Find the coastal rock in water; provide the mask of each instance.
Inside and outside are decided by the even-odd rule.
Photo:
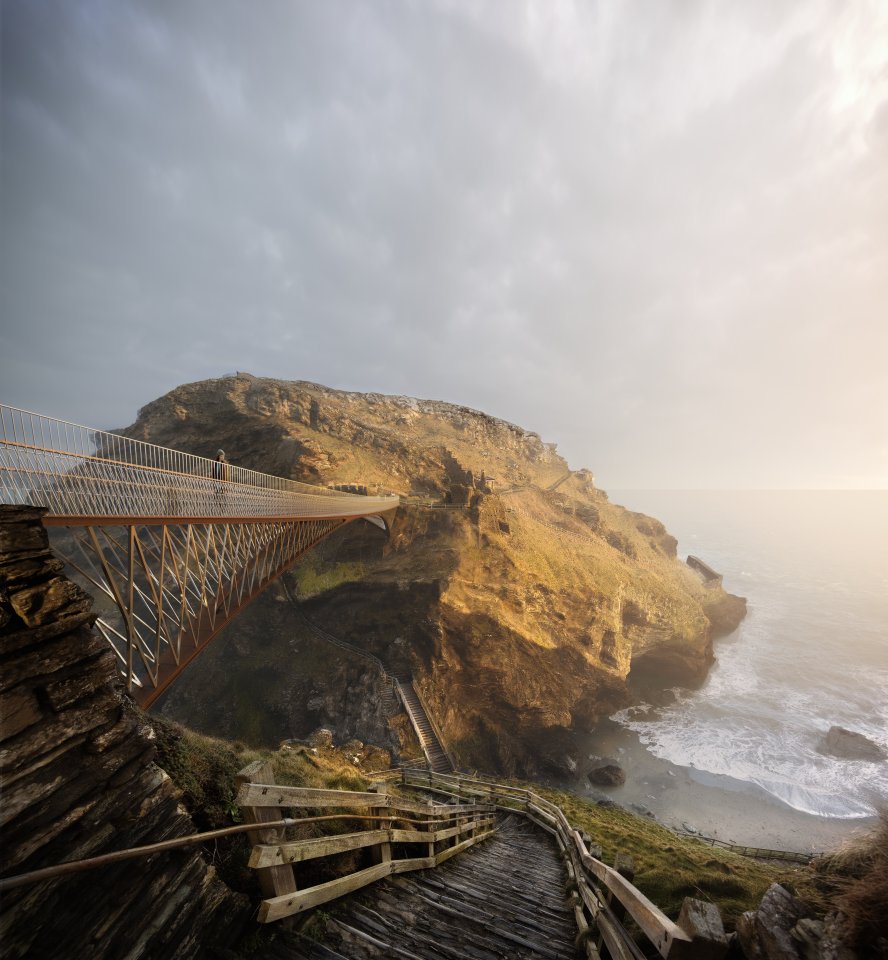
[[[626,783],[626,775],[624,770],[619,766],[615,764],[609,764],[590,770],[587,776],[591,783],[602,786],[620,786]]]
[[[798,940],[790,933],[799,922],[810,915],[810,910],[784,887],[778,884],[772,884],[761,901],[758,910],[743,913],[737,924],[737,935],[745,957],[772,960],[800,960],[804,957]]]
[[[877,761],[888,759],[888,754],[877,744],[862,734],[833,725],[823,739],[819,748],[821,752],[843,759]]]

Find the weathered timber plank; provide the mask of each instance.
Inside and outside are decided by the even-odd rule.
[[[403,843],[424,843],[436,839],[436,835],[428,831],[399,829],[392,829],[391,834],[392,842]]]
[[[384,829],[280,843],[276,845],[257,845],[253,849],[247,865],[252,868],[262,868],[287,863],[294,863],[357,849],[388,841],[391,833]]]
[[[345,923],[340,919],[335,919],[334,924],[349,932],[353,937],[367,941],[377,950],[385,951],[384,956],[396,956],[404,960],[422,960],[424,959],[411,952],[409,952],[377,939],[364,932]]]
[[[436,858],[432,856],[421,858],[414,858],[392,861],[391,866],[391,874],[398,874],[423,869],[430,869],[436,867]]]
[[[493,804],[475,802],[457,805],[443,804],[436,806],[423,802],[391,795],[387,795],[389,799],[389,805],[392,809],[419,813],[451,816],[457,814],[469,814],[477,812],[496,812]]]
[[[453,789],[444,789],[422,784],[415,785],[411,783],[410,786],[417,786],[424,791],[443,795],[449,797],[455,796]]]
[[[501,889],[498,896],[487,896],[488,891],[483,889],[475,890],[464,887],[457,887],[448,881],[442,884],[432,884],[430,875],[417,880],[399,877],[396,883],[431,902],[439,903],[463,911],[465,916],[475,918],[492,928],[503,925],[513,930],[524,930],[528,937],[532,934],[541,934],[552,938],[553,921],[557,924],[565,919],[566,914],[563,903],[558,911],[536,911],[534,898],[520,898],[515,905],[510,905],[515,898],[510,894],[505,897]],[[477,904],[495,904],[495,910],[480,910]]]
[[[435,859],[437,864],[441,864],[457,853],[494,834],[494,831],[487,831],[474,837],[471,837],[437,854]]]
[[[239,806],[264,807],[287,807],[310,808],[321,807],[342,808],[382,806],[389,806],[390,797],[373,792],[363,792],[328,790],[255,783],[245,783],[239,790],[236,801]]]
[[[457,885],[450,877],[441,885],[435,884],[434,875],[423,878],[423,883],[444,895],[449,891],[461,894],[471,902],[496,902],[498,911],[505,917],[514,921],[534,924],[543,930],[548,926],[542,920],[557,920],[564,917],[563,895],[557,903],[552,903],[547,906],[540,906],[538,899],[533,896],[532,892],[526,894],[514,888],[507,890],[508,900],[513,906],[505,906],[503,885],[481,884],[474,884],[470,887]],[[526,919],[531,911],[537,920],[531,922]]]
[[[535,817],[549,825],[552,829],[557,830],[559,826],[557,818],[553,816],[545,810],[534,803],[528,803],[527,810],[529,814],[533,814]]]
[[[435,806],[417,801],[374,792],[341,791],[253,783],[244,783],[237,796],[237,803],[241,806],[263,807],[268,806],[285,807],[335,809],[362,807],[384,807],[390,810],[419,813],[443,819],[451,819],[476,813],[495,813],[495,805],[480,803]]]
[[[408,877],[393,877],[370,889],[359,880],[358,895],[344,901],[331,925],[331,944],[349,957],[388,956],[405,960],[421,957],[425,960],[500,960],[505,957],[545,960],[575,957],[573,939],[577,928],[570,908],[564,903],[563,886],[564,868],[552,844],[524,818],[511,817],[498,827],[493,821],[453,823],[430,834],[420,830],[390,831],[393,841],[427,843],[430,836],[463,841],[433,856],[387,864],[392,874],[410,871]],[[342,884],[335,881],[285,899],[326,901],[344,890]],[[283,914],[301,912],[291,903]],[[453,814],[454,807],[448,809],[435,814]],[[441,862],[437,871],[425,869]],[[485,830],[476,837],[470,835],[476,830]],[[342,945],[334,938],[345,935]]]
[[[575,831],[574,835],[584,868],[603,883],[615,896],[663,957],[668,956],[673,942],[678,941],[690,942],[690,937],[635,887],[615,870],[594,858],[587,852],[580,836]]]
[[[481,821],[475,821],[458,825],[453,827],[437,830],[433,832],[417,830],[406,830],[392,829],[391,834],[391,842],[423,842],[444,840],[467,832],[477,827],[486,827],[495,823],[494,818],[486,818]]]
[[[264,923],[290,916],[349,893],[390,874],[393,866],[392,862],[375,865],[350,875],[327,882],[292,894],[266,899],[260,905],[258,917],[259,922]]]
[[[408,782],[415,777],[447,784],[453,787],[473,786],[513,795],[517,798],[525,798],[532,792],[524,788],[520,788],[493,782],[484,781],[469,777],[453,774],[446,774],[435,772],[431,774],[427,771],[416,771],[404,771]]]
[[[581,906],[578,904],[574,906],[574,916],[578,931],[584,945],[587,960],[601,960],[597,947],[589,935],[590,927],[586,919]]]
[[[540,819],[528,812],[528,819],[538,827],[554,837],[558,836],[557,828],[549,824],[546,820]]]
[[[579,894],[590,914],[593,919],[596,919],[603,909],[604,905],[590,886],[586,880],[584,875],[578,879],[577,885]]]
[[[445,956],[454,960],[466,960],[471,957],[480,960],[498,960],[506,956],[527,956],[526,950],[514,951],[514,942],[502,933],[513,934],[508,925],[497,925],[494,917],[486,915],[480,918],[466,913],[464,903],[458,901],[453,908],[442,908],[440,904],[421,895],[422,881],[413,885],[408,897],[410,911],[408,935],[412,946],[422,951],[424,957]],[[571,954],[572,942],[568,940],[561,955],[565,957]],[[363,904],[356,912],[358,916],[363,916]],[[538,950],[532,950],[534,958],[542,956]]]
[[[418,891],[415,895],[418,900],[430,903],[438,913],[454,918],[463,924],[468,920],[477,924],[482,929],[488,930],[495,927],[498,939],[520,947],[532,949],[537,953],[552,960],[558,960],[558,951],[552,949],[550,943],[541,943],[516,933],[506,925],[495,926],[495,917],[488,912],[474,908],[471,904],[458,901],[451,904],[432,900],[422,893]]]
[[[611,960],[639,960],[625,942],[613,920],[602,912],[597,918],[597,928],[610,954]]]
[[[292,867],[288,865],[274,865],[259,872],[258,877],[261,891],[265,897],[276,897],[289,895],[297,889]],[[245,822],[259,825],[281,819],[282,815],[279,807],[268,805],[258,808],[250,803],[240,804]],[[246,788],[254,777],[261,777],[273,782],[273,768],[270,760],[256,760],[236,774],[236,783]],[[265,844],[278,841],[284,837],[283,830],[266,830],[249,831],[248,838],[254,844]]]
[[[398,874],[420,869],[429,869],[444,862],[455,854],[492,835],[495,831],[489,831],[474,837],[470,838],[434,856],[392,861],[391,866],[391,874]]]

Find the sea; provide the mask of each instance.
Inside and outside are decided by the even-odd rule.
[[[611,501],[658,518],[678,540],[679,557],[695,554],[723,575],[725,590],[748,598],[748,615],[736,631],[715,641],[716,661],[700,690],[676,690],[674,703],[623,710],[611,718],[636,732],[647,750],[663,760],[763,791],[792,808],[821,817],[854,820],[888,808],[888,763],[835,758],[820,751],[824,736],[833,724],[861,733],[888,751],[888,491],[632,491],[608,491]]]

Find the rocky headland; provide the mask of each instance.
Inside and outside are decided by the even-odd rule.
[[[700,684],[713,660],[713,637],[732,630],[745,614],[745,601],[705,583],[676,556],[676,542],[659,521],[611,503],[587,469],[574,470],[538,435],[480,412],[442,402],[334,390],[317,384],[238,376],[184,385],[144,407],[124,435],[206,456],[222,447],[237,465],[312,483],[394,491],[404,498],[389,534],[360,521],[335,534],[237,619],[175,686],[160,709],[190,725],[235,739],[274,742],[326,725],[341,739],[352,737],[397,749],[399,734],[385,705],[368,707],[379,675],[370,665],[324,643],[306,624],[311,623],[379,657],[393,673],[413,676],[461,765],[517,775],[567,772],[575,761],[574,737],[651,687]]]

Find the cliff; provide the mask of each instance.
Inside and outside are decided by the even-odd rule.
[[[398,512],[390,536],[367,524],[351,524],[307,557],[286,581],[300,596],[300,612],[325,629],[377,655],[396,673],[412,673],[462,764],[505,773],[529,774],[563,768],[572,750],[572,734],[631,701],[630,684],[699,684],[712,661],[712,636],[734,628],[746,610],[743,601],[704,584],[676,556],[676,542],[658,521],[610,503],[587,470],[571,471],[555,449],[533,433],[480,412],[442,402],[344,392],[305,382],[288,382],[239,376],[182,386],[143,408],[125,435],[210,457],[223,447],[231,461],[247,467],[318,484],[351,484],[395,491],[410,499]],[[375,673],[363,663],[313,640],[281,591],[272,591],[242,615],[174,688],[162,710],[204,730],[211,714],[219,735],[273,739],[304,735],[315,725],[334,722],[343,696],[352,718],[339,735],[394,742],[385,713],[366,708]]]
[[[62,563],[50,554],[40,509],[0,506],[0,777],[2,781],[0,872],[4,877],[197,832],[180,804],[181,794],[155,762],[155,737],[128,699],[118,678],[114,655],[102,636],[92,630],[91,599],[62,574]],[[200,850],[194,847],[107,866],[91,875],[69,875],[5,891],[0,910],[0,936],[4,958],[114,958],[126,956],[194,957],[208,947],[220,947],[237,934],[249,916],[249,903],[222,883]]]

